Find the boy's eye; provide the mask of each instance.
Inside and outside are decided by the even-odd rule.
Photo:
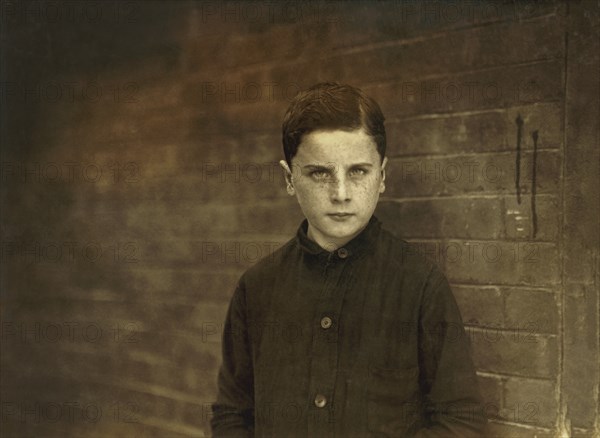
[[[352,176],[361,176],[366,174],[367,173],[366,169],[360,168],[354,168],[356,169],[352,169],[350,173],[351,173]]]
[[[310,173],[311,176],[316,179],[323,179],[327,177],[328,176],[328,172],[323,170],[315,170]]]

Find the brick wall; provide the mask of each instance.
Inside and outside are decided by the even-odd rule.
[[[276,162],[282,157],[279,124],[293,94],[320,80],[339,80],[361,87],[379,101],[387,118],[389,166],[386,191],[376,213],[389,229],[409,240],[441,266],[452,283],[466,326],[495,436],[591,436],[599,431],[598,260],[598,5],[592,2],[356,2],[352,3],[84,2],[2,2],[2,265],[1,424],[3,436],[208,436],[208,406],[215,397],[222,322],[234,285],[244,269],[291,237],[303,216],[292,198],[287,196]]]

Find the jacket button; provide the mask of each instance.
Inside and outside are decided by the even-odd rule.
[[[331,318],[326,316],[322,318],[320,323],[322,328],[325,329],[327,329],[331,327],[332,325],[332,320]]]
[[[343,259],[345,259],[349,254],[348,250],[345,248],[340,248],[338,251],[338,256]]]
[[[322,408],[326,406],[327,402],[327,400],[325,396],[321,394],[317,394],[314,401],[315,405],[319,408]]]

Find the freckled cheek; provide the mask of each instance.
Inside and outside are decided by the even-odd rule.
[[[364,181],[358,182],[354,185],[355,194],[363,196],[373,196],[373,193],[378,192],[379,182],[376,178],[375,180]]]
[[[374,208],[378,201],[379,197],[379,182],[371,180],[365,184],[357,187],[353,197],[356,202],[363,206],[363,208],[368,209]]]
[[[313,185],[297,186],[297,194],[299,202],[306,204],[317,204],[329,198],[329,189],[327,184],[317,184]]]

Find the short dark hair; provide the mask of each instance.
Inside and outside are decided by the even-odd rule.
[[[373,138],[375,142],[382,161],[385,155],[386,145],[386,136],[384,124],[385,119],[377,102],[356,87],[335,82],[319,83],[296,95],[287,110],[282,125],[282,139],[285,158],[290,166],[304,135],[317,130],[352,130],[364,128],[367,134]]]

